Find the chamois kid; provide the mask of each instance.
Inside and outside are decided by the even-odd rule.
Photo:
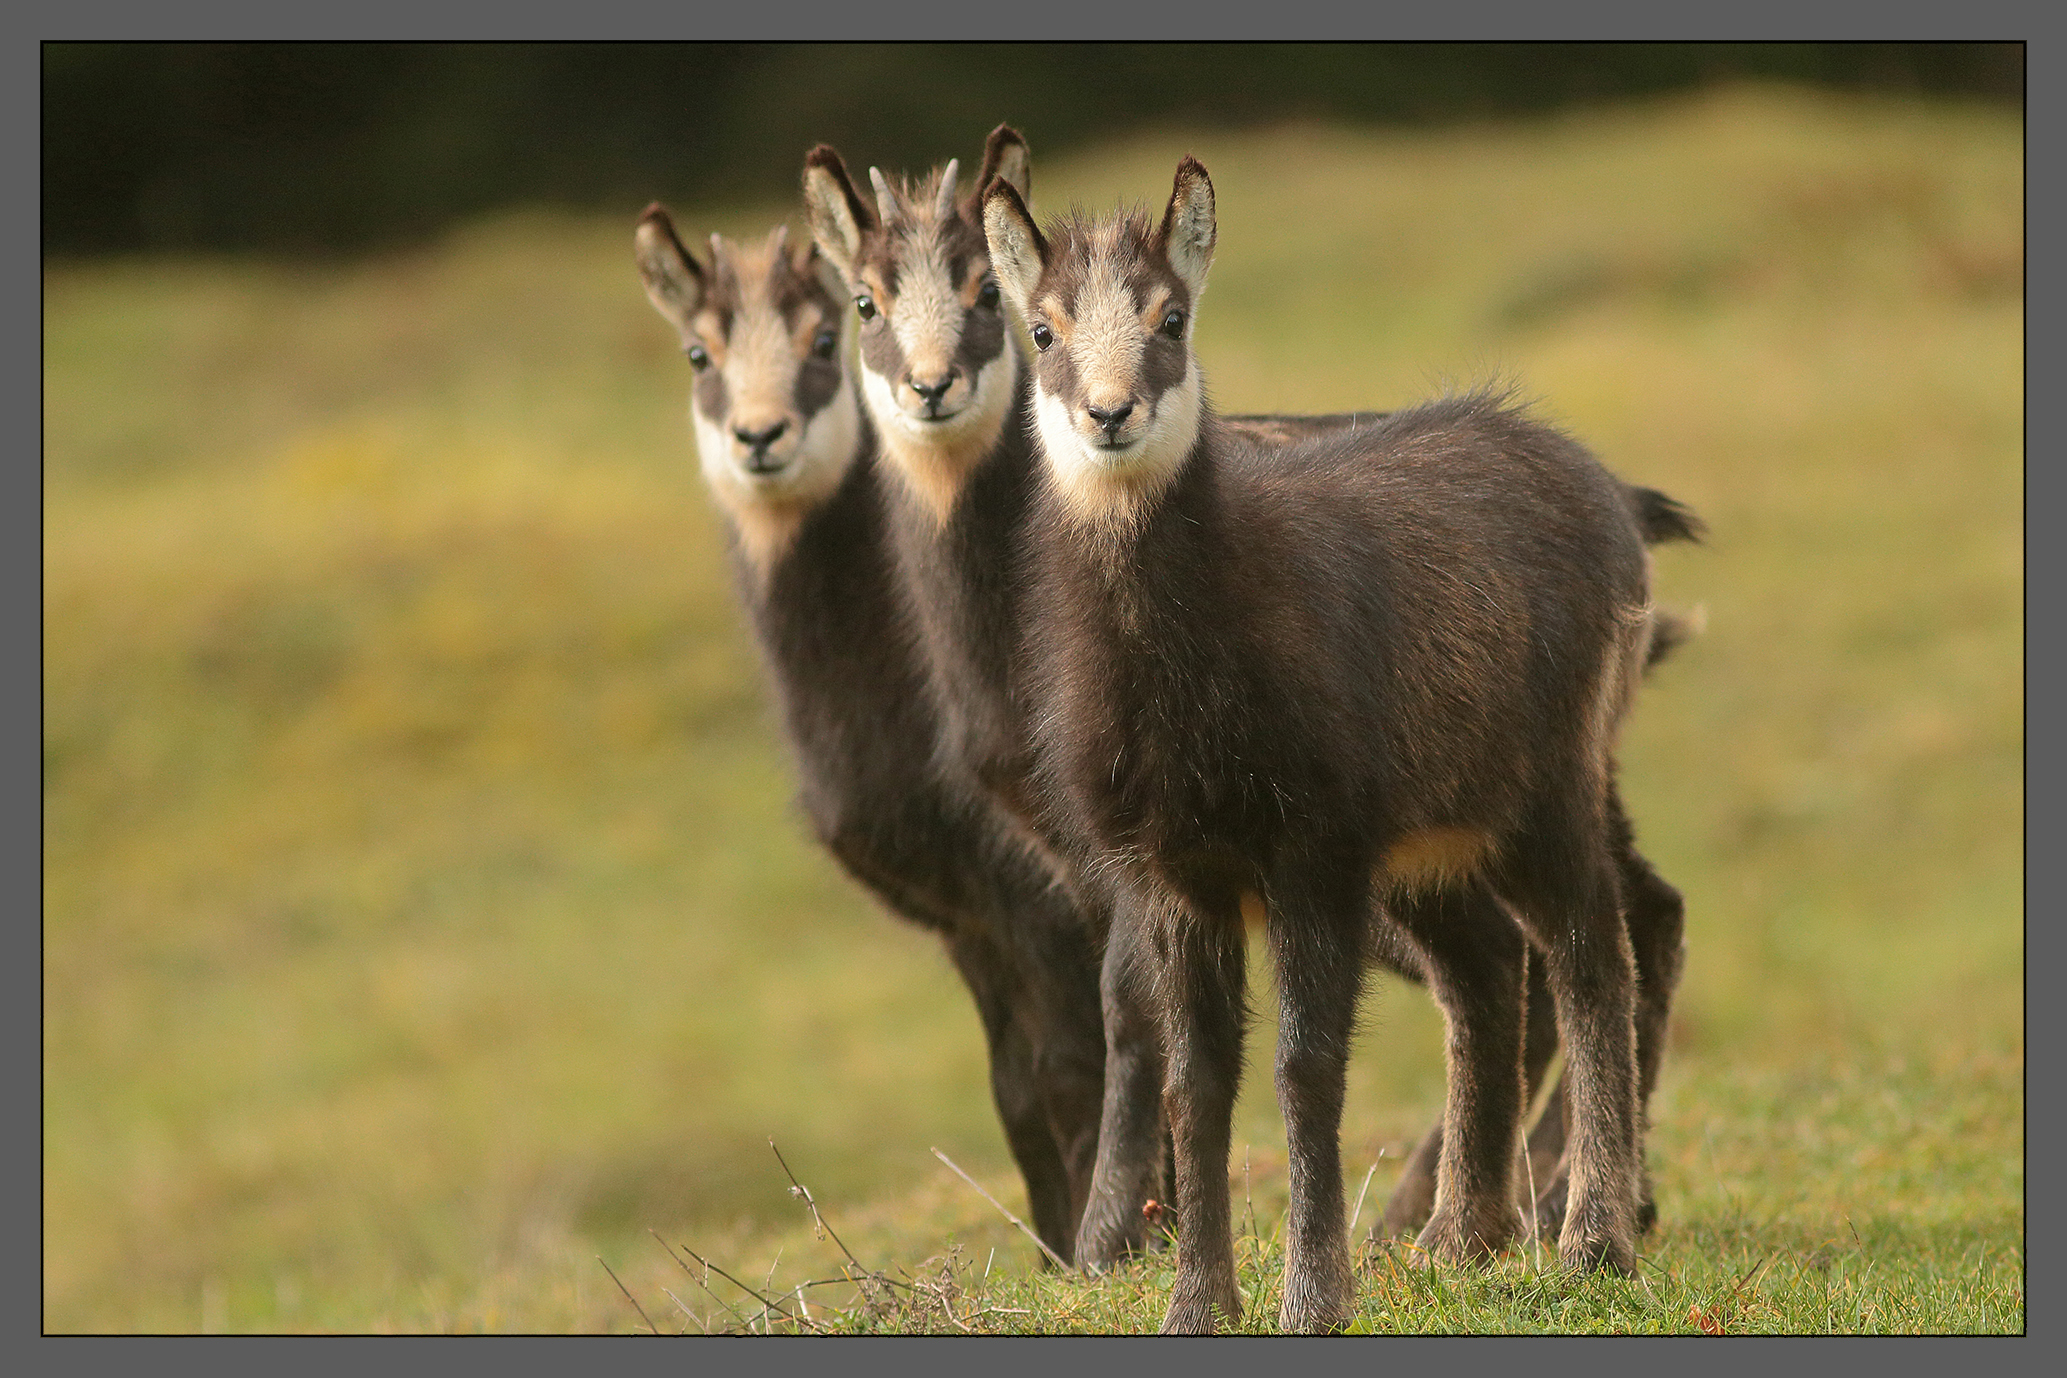
[[[884,462],[891,474],[892,545],[945,731],[942,759],[964,766],[1009,807],[1062,869],[1053,828],[1039,822],[1039,802],[1027,789],[1029,757],[1011,678],[1017,624],[1015,583],[1007,559],[1021,521],[1033,470],[1030,405],[1017,334],[1005,330],[974,196],[956,199],[956,162],[921,183],[894,182],[872,167],[873,200],[858,193],[837,151],[821,144],[806,160],[804,196],[820,246],[845,278],[862,320],[860,361],[864,398],[885,442]],[[1079,1236],[1078,1261],[1101,1267],[1144,1243],[1143,1201],[1167,1195],[1159,1159],[1161,1061],[1152,1037],[1108,991],[1107,1113],[1091,1207]],[[1417,1228],[1429,1217],[1441,1125],[1418,1148],[1383,1217],[1386,1232]],[[1383,420],[1383,413],[1223,417],[1223,425],[1272,442],[1357,430]],[[976,189],[1001,176],[1025,198],[1029,181],[1028,150],[1017,132],[1002,124],[990,135]],[[1530,1099],[1557,1044],[1539,964],[1532,967],[1526,1087]],[[1533,1181],[1549,1202],[1560,1187],[1561,1095],[1554,1095],[1531,1143]],[[1644,519],[1647,541],[1693,537],[1692,519],[1661,493],[1631,488],[1628,499]],[[1407,945],[1376,943],[1374,957],[1417,980],[1420,960]],[[1661,942],[1678,951],[1678,896],[1663,886]],[[1106,984],[1115,988],[1132,967],[1125,948],[1107,954]],[[1090,922],[1104,932],[1103,905],[1087,900]],[[1097,876],[1077,876],[1079,894],[1093,895]]]
[[[1449,1089],[1434,1204],[1422,1247],[1451,1261],[1502,1247],[1521,1225],[1511,1192],[1522,1103],[1523,990],[1530,945],[1543,957],[1568,1066],[1567,1194],[1559,1251],[1568,1266],[1633,1269],[1640,1154],[1632,944],[1622,922],[1611,752],[1652,636],[1645,543],[1627,490],[1577,444],[1486,394],[1415,407],[1352,433],[1275,447],[1223,427],[1207,405],[1190,333],[1216,240],[1213,191],[1203,165],[1184,159],[1159,225],[1140,213],[1038,230],[1012,184],[990,183],[983,208],[993,270],[1030,332],[1041,479],[1026,510],[1023,684],[1041,792],[1067,835],[1087,840],[1121,892],[1110,942],[1139,955],[1166,1059],[1164,1101],[1175,1144],[1180,1257],[1165,1330],[1202,1333],[1242,1312],[1233,1271],[1226,1166],[1244,1031],[1244,902],[1261,899],[1280,989],[1276,1085],[1287,1128],[1292,1199],[1281,1324],[1290,1331],[1337,1329],[1353,1310],[1338,1144],[1346,1059],[1378,902],[1415,944],[1448,1026]]]
[[[762,244],[737,246],[713,235],[708,267],[683,247],[666,212],[655,204],[637,224],[636,258],[649,298],[679,333],[694,372],[692,411],[703,471],[729,526],[735,579],[779,698],[781,718],[801,779],[800,801],[820,842],[893,913],[939,933],[977,1004],[989,1047],[993,1095],[1042,1240],[1067,1261],[1093,1166],[1104,1054],[1095,953],[1070,904],[979,796],[940,777],[932,764],[936,725],[891,582],[872,430],[844,368],[848,296],[809,242],[795,252],[780,227]]]

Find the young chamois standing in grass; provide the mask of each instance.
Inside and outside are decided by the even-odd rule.
[[[955,163],[921,184],[894,184],[871,168],[874,202],[857,192],[837,152],[822,145],[807,157],[804,192],[818,242],[846,280],[863,318],[861,360],[864,396],[886,442],[895,554],[947,733],[942,758],[966,763],[1052,849],[1060,845],[1026,785],[1030,758],[1010,670],[1018,623],[1016,586],[1007,558],[1024,514],[1034,468],[1017,336],[1004,330],[974,197],[956,200]],[[1161,1060],[1152,1031],[1140,1026],[1132,1003],[1115,997],[1130,961],[1123,947],[1107,954],[1107,1116],[1099,1150],[1100,1182],[1079,1236],[1078,1261],[1103,1267],[1144,1243],[1143,1201],[1169,1195],[1162,1183]],[[1387,1232],[1420,1227],[1433,1207],[1434,1171],[1442,1140],[1439,1124],[1414,1154],[1383,1218]],[[1222,425],[1271,442],[1368,428],[1383,414],[1341,413],[1322,417],[1274,416],[1222,418]],[[1555,1166],[1562,1146],[1561,1095],[1554,1095],[1531,1142],[1532,1180],[1554,1217],[1563,1182]],[[1028,184],[1027,148],[1016,132],[1002,125],[991,134],[977,188],[1002,175],[1024,198]],[[1630,489],[1649,541],[1689,537],[1694,530],[1674,503],[1649,489]],[[1556,1046],[1556,1029],[1539,994],[1527,1041],[1526,1086],[1530,1099]],[[1679,937],[1678,895],[1663,886],[1652,933],[1677,956]],[[1374,957],[1417,980],[1422,963],[1409,944],[1374,941]],[[1104,920],[1094,876],[1077,878],[1095,924]],[[1531,989],[1543,993],[1539,963],[1531,967]]]
[[[1277,1096],[1287,1124],[1292,1198],[1281,1322],[1290,1331],[1338,1329],[1353,1312],[1338,1140],[1345,1067],[1377,899],[1417,946],[1449,1027],[1449,1091],[1433,1213],[1420,1242],[1437,1259],[1464,1260],[1501,1248],[1521,1226],[1511,1190],[1522,1103],[1523,991],[1529,943],[1544,957],[1568,1067],[1568,1198],[1558,1250],[1568,1266],[1634,1269],[1640,1158],[1634,960],[1621,912],[1611,752],[1652,637],[1647,551],[1627,491],[1576,443],[1484,394],[1417,407],[1353,434],[1272,448],[1223,427],[1206,405],[1190,332],[1216,239],[1212,189],[1203,166],[1185,159],[1159,226],[1140,214],[1037,230],[1014,186],[994,181],[984,194],[992,267],[1030,329],[1042,479],[1027,515],[1024,684],[1042,792],[1071,836],[1090,839],[1121,889],[1111,939],[1141,960],[1167,1060],[1165,1100],[1176,1151],[1180,1260],[1165,1330],[1202,1333],[1238,1316],[1226,1172],[1244,1026],[1244,899],[1261,897],[1280,985]]]
[[[801,802],[821,843],[891,911],[939,933],[978,1006],[990,1050],[992,1090],[1009,1146],[1024,1176],[1036,1232],[1068,1260],[1094,1160],[1104,1058],[1095,951],[1070,904],[977,795],[942,778],[932,764],[936,727],[891,582],[871,427],[859,408],[844,365],[848,297],[809,243],[792,252],[781,228],[761,245],[737,246],[713,236],[708,267],[683,247],[666,212],[657,205],[646,211],[636,230],[636,259],[651,302],[678,331],[695,373],[692,409],[702,468],[730,529],[736,581],[779,696],[783,724],[801,777]]]

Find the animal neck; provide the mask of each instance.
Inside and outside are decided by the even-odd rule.
[[[1061,564],[1076,571],[1071,577],[1090,577],[1128,611],[1122,621],[1134,626],[1143,610],[1142,599],[1162,588],[1170,560],[1188,570],[1227,556],[1230,548],[1219,517],[1220,458],[1229,435],[1209,410],[1199,406],[1164,438],[1166,450],[1157,460],[1121,477],[1086,477],[1081,469],[1056,464],[1049,450],[1033,498],[1047,565]],[[1178,605],[1187,607],[1192,600],[1179,596]],[[1044,449],[1048,443],[1046,426],[1041,431]]]

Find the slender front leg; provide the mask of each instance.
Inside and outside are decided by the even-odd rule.
[[[1234,1270],[1228,1177],[1232,1111],[1239,1083],[1244,1028],[1245,934],[1238,907],[1230,898],[1224,906],[1173,905],[1156,915],[1162,972],[1157,991],[1167,1059],[1164,1101],[1175,1151],[1179,1242],[1176,1276],[1163,1333],[1208,1334],[1214,1330],[1216,1310],[1228,1325],[1238,1323],[1244,1306]]]
[[[1034,1078],[1066,1183],[1066,1207],[1058,1222],[1063,1243],[1055,1247],[1066,1258],[1072,1258],[1095,1171],[1105,1078],[1106,1041],[1101,1009],[1098,957],[1080,914],[1058,888],[1017,895],[1007,920],[1018,929],[1018,978],[1033,1044]]]
[[[1165,1069],[1160,1028],[1150,999],[1152,946],[1147,916],[1131,897],[1116,901],[1100,977],[1105,1042],[1105,1076],[1096,1158],[1087,1201],[1077,1233],[1075,1257],[1079,1266],[1101,1272],[1143,1247],[1147,1228],[1142,1207],[1163,1195],[1165,1129],[1162,1102]]]
[[[1340,1156],[1340,1127],[1348,1058],[1362,982],[1361,921],[1367,898],[1361,867],[1355,867],[1353,883],[1338,886],[1332,902],[1318,902],[1290,884],[1275,886],[1269,933],[1276,962],[1280,999],[1280,1024],[1276,1063],[1277,1094],[1287,1133],[1291,1201],[1280,1325],[1288,1333],[1326,1333],[1341,1329],[1354,1315],[1354,1285],[1349,1259]]]
[[[984,1027],[989,1052],[992,1093],[1009,1148],[1025,1180],[1035,1233],[1065,1260],[1070,1259],[1074,1232],[1067,1167],[1052,1131],[1039,1077],[1038,1053],[1029,1031],[1019,977],[1010,960],[986,934],[965,932],[951,936],[946,946],[975,1001]]]

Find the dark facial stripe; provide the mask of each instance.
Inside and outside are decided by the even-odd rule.
[[[693,392],[696,407],[701,414],[714,423],[723,426],[729,415],[729,394],[721,370],[713,365],[696,375]]]
[[[837,359],[827,361],[809,356],[800,364],[794,392],[794,400],[799,413],[806,423],[827,405],[837,393],[841,379],[841,367]]]

